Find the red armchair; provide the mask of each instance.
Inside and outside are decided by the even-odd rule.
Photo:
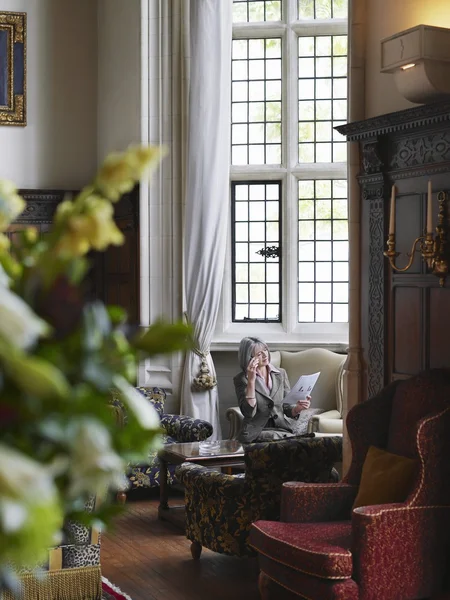
[[[282,491],[280,522],[258,521],[252,525],[249,542],[259,553],[261,595],[264,600],[270,597],[281,598],[281,593],[313,600],[408,600],[436,598],[446,589],[445,575],[449,565],[450,543],[450,370],[430,370],[408,380],[394,382],[375,397],[354,407],[347,416],[347,428],[352,446],[352,462],[348,473],[341,483],[329,484],[284,483]],[[396,454],[418,459],[417,478],[405,502],[352,508],[358,489],[363,465],[368,449],[372,445]]]

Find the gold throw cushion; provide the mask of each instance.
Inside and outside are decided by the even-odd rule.
[[[370,446],[363,465],[362,474],[358,493],[353,505],[353,508],[369,505],[404,502],[409,494],[416,474],[417,464],[415,460],[388,452],[374,446]]]

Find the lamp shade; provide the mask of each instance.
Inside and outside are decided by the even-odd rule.
[[[381,40],[381,73],[393,73],[396,85],[400,93],[408,100],[415,103],[425,103],[441,100],[450,97],[450,29],[425,25],[420,25]]]

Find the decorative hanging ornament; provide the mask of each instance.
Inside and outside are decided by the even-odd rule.
[[[209,370],[206,359],[208,353],[204,353],[196,349],[193,350],[199,355],[201,359],[201,363],[199,372],[197,376],[193,380],[191,387],[192,391],[207,391],[212,389],[217,386],[217,382],[216,377],[212,376]]]

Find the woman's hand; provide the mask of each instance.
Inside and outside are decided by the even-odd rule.
[[[256,376],[257,370],[259,363],[259,358],[255,357],[253,357],[249,362],[247,368],[247,378],[249,383],[254,383],[256,379]]]
[[[294,411],[295,415],[299,414],[302,410],[308,409],[310,406],[311,401],[311,397],[307,395],[306,399],[302,400],[298,400],[294,407]]]

